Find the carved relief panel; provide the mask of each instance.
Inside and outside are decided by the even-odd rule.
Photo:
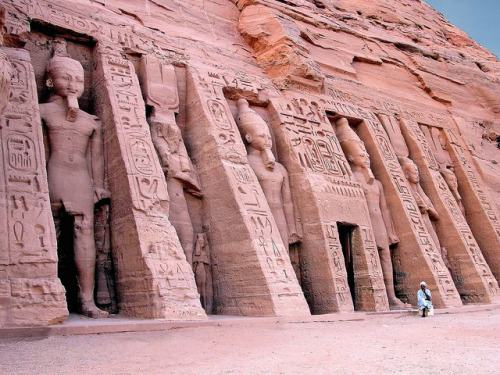
[[[446,148],[445,131],[441,128],[419,124],[413,121],[405,120],[402,124],[403,132],[415,161],[419,165],[422,177],[422,185],[431,197],[440,215],[439,221],[435,221],[437,231],[440,236],[441,244],[445,249],[446,257],[449,262],[450,269],[460,294],[466,302],[489,302],[497,298],[499,291],[495,280],[484,259],[478,244],[473,235],[466,219],[462,214],[460,205],[440,171],[445,173],[453,173],[453,166],[451,158]],[[429,144],[429,140],[434,143]]]
[[[450,275],[423,222],[417,205],[399,164],[396,154],[384,127],[377,117],[369,111],[363,110],[356,105],[329,99],[324,101],[327,111],[349,118],[354,118],[361,121],[357,127],[358,136],[364,141],[367,150],[370,155],[372,168],[377,179],[382,182],[387,200],[392,216],[397,218],[394,223],[400,242],[393,252],[393,264],[395,268],[395,288],[398,296],[405,296],[405,300],[413,303],[413,288],[422,280],[416,281],[420,278],[434,279],[443,305],[456,305],[461,303]],[[408,271],[415,268],[417,261],[421,271],[419,276]],[[400,147],[400,152],[405,153],[404,147]],[[412,232],[408,232],[407,228],[412,228]],[[408,246],[412,242],[416,247]],[[415,248],[419,249],[416,255]],[[399,275],[407,275],[403,278]]]
[[[307,308],[288,256],[288,250],[284,245],[262,188],[253,170],[248,163],[247,152],[222,90],[230,90],[252,96],[258,89],[252,86],[252,81],[242,76],[207,72],[190,68],[188,72],[188,123],[186,127],[186,133],[193,152],[193,160],[199,173],[209,211],[205,211],[205,216],[210,219],[210,241],[214,271],[214,306],[217,313],[256,314],[266,314],[270,309],[288,314],[296,313]],[[234,239],[229,233],[230,227],[232,234],[237,228],[238,238],[247,244],[244,257],[240,259],[234,252]],[[262,276],[249,283],[246,275],[253,270]],[[211,233],[227,233],[222,238]],[[257,298],[253,297],[258,289],[261,297]],[[218,171],[215,179],[213,171]],[[231,222],[227,222],[228,217],[232,218]],[[288,305],[295,302],[296,306]],[[212,202],[219,202],[216,206]]]
[[[4,306],[7,310],[10,306],[23,306],[6,312],[5,321],[1,320],[0,325],[47,324],[51,321],[63,321],[68,315],[64,297],[65,292],[57,276],[57,256],[55,236],[50,210],[43,143],[34,75],[28,52],[6,48],[5,51],[10,61],[12,72],[10,101],[2,119],[0,130],[1,147],[0,162],[1,183],[0,190],[4,197],[0,202],[0,207],[2,218],[0,226],[1,246],[0,267],[4,276],[0,282],[3,293],[7,294],[12,303]],[[37,309],[49,308],[51,312],[46,315],[40,315]],[[30,292],[34,294],[31,300],[21,298]],[[35,289],[43,292],[34,293]]]
[[[360,185],[353,177],[351,170],[323,106],[324,100],[289,94],[290,99],[272,99],[271,104],[273,111],[273,125],[279,147],[278,153],[282,161],[290,172],[292,189],[297,197],[297,206],[303,221],[304,233],[303,246],[303,265],[301,269],[304,275],[303,287],[313,311],[332,311],[352,309],[352,294],[356,298],[355,302],[356,308],[371,310],[383,310],[388,308],[386,295],[376,249],[369,245],[367,238],[362,236],[355,242],[354,273],[354,280],[358,293],[349,290],[344,255],[340,242],[336,221],[346,222],[369,228],[369,219],[363,191]],[[311,229],[315,226],[321,226],[322,233]],[[317,204],[318,211],[312,209]],[[369,289],[376,284],[376,289]]]
[[[168,221],[168,197],[165,179],[152,143],[150,131],[145,115],[145,108],[138,79],[132,63],[124,58],[113,47],[102,45],[95,55],[96,75],[96,107],[101,117],[105,119],[105,131],[108,137],[108,146],[106,150],[109,174],[108,179],[110,189],[113,195],[112,208],[113,215],[111,219],[113,245],[115,257],[119,259],[117,284],[121,294],[121,311],[137,316],[162,317],[174,316],[183,317],[200,317],[205,316],[199,301],[192,269],[187,263],[175,231]],[[137,281],[141,288],[131,288],[133,280]],[[147,300],[141,297],[145,292],[150,296]],[[145,266],[137,270],[137,265],[144,262]],[[125,217],[131,218],[126,221],[119,219]]]

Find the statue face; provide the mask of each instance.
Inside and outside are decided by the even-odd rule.
[[[458,182],[456,177],[454,173],[450,171],[449,171],[444,174],[444,178],[450,188],[450,189],[455,190],[458,188]]]
[[[84,78],[83,71],[84,70],[70,67],[56,67],[50,71],[49,77],[47,81],[47,86],[52,88],[54,93],[62,97],[75,97],[79,98],[83,94],[84,88]]]
[[[272,146],[272,140],[271,136],[267,127],[262,126],[256,127],[258,126],[252,126],[247,134],[246,139],[250,143],[252,147],[260,151],[266,150],[266,149],[270,150]]]
[[[364,168],[370,168],[370,159],[369,155],[365,150],[360,147],[355,147],[357,148],[353,151],[349,157],[349,161],[356,166]]]
[[[419,172],[417,166],[413,164],[407,164],[404,169],[404,172],[407,179],[412,183],[419,183]]]

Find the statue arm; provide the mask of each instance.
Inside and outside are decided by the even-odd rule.
[[[439,220],[439,215],[437,211],[433,205],[430,199],[425,193],[419,183],[418,186],[418,190],[421,197],[425,204],[429,217],[430,217],[435,220]]]
[[[390,212],[388,208],[383,187],[381,183],[377,180],[378,185],[380,194],[379,201],[382,217],[385,225],[389,240],[389,244],[391,245],[399,243],[399,239],[396,234],[391,217]]]
[[[171,152],[169,145],[162,133],[162,126],[166,125],[158,121],[152,120],[150,125],[151,127],[151,135],[153,143],[158,154],[160,159],[160,163],[164,172],[167,172],[169,165],[169,156]]]
[[[91,138],[90,152],[91,154],[91,165],[92,175],[95,197],[96,202],[97,202],[105,198],[109,198],[109,192],[105,189],[104,174],[104,158],[103,151],[102,128],[101,123],[99,119],[95,118],[96,126]]]
[[[297,243],[300,239],[300,236],[298,235],[295,220],[294,206],[293,203],[290,186],[288,173],[284,167],[282,167],[283,182],[282,187],[282,193],[284,209],[286,219],[289,232],[289,244]]]

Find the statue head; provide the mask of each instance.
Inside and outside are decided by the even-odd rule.
[[[412,183],[419,183],[419,173],[418,168],[412,160],[408,158],[404,157],[400,157],[399,160],[401,166],[406,179]]]
[[[53,92],[53,93],[62,97],[74,97],[79,98],[83,94],[84,86],[84,73],[82,65],[76,60],[69,57],[66,51],[66,42],[62,39],[55,39],[53,48],[54,54],[46,66],[46,84]]]
[[[442,168],[441,167],[440,172],[444,179],[447,184],[451,190],[457,190],[458,188],[458,182],[456,177],[453,171],[447,168]]]
[[[266,167],[268,169],[273,169],[275,164],[275,159],[272,153],[272,138],[268,127],[266,123],[254,110],[250,109],[247,100],[241,98],[237,101],[238,113],[237,124],[243,139],[252,148],[260,151]]]
[[[204,247],[206,243],[206,234],[204,233],[199,233],[197,234],[196,235],[196,244],[199,244],[200,247]]]
[[[56,95],[66,99],[68,110],[66,120],[75,122],[79,110],[78,99],[83,94],[84,88],[84,73],[82,65],[76,60],[71,58],[67,53],[66,48],[66,40],[59,38],[55,38],[53,46],[53,56],[49,61],[46,67],[46,86],[51,90],[53,95]]]
[[[238,118],[238,123],[241,134],[245,141],[253,147],[261,151],[265,149],[271,149],[272,145],[272,139],[267,125],[264,120],[249,108],[249,103],[244,99],[239,99],[237,102],[237,106],[240,114],[245,113],[245,111],[252,111],[256,116],[249,117],[249,116]]]
[[[350,140],[342,143],[342,147],[348,161],[355,166],[366,169],[370,169],[371,164],[369,155],[364,147],[364,145],[360,142]]]
[[[341,118],[336,121],[336,134],[346,157],[349,162],[355,166],[366,169],[370,169],[370,158],[365,148],[363,143],[354,131],[350,126],[346,118]]]

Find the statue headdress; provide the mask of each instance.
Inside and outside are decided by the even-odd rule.
[[[56,38],[53,42],[53,57],[49,61],[46,66],[46,73],[49,74],[52,70],[60,68],[69,68],[81,70],[83,74],[83,68],[80,62],[70,57],[70,56],[67,52],[67,43],[64,39],[60,38]]]
[[[342,117],[336,121],[336,125],[335,129],[337,137],[345,153],[351,152],[353,148],[357,146],[361,147],[362,149],[366,151],[364,144],[359,137],[352,128],[351,128],[347,119]]]

